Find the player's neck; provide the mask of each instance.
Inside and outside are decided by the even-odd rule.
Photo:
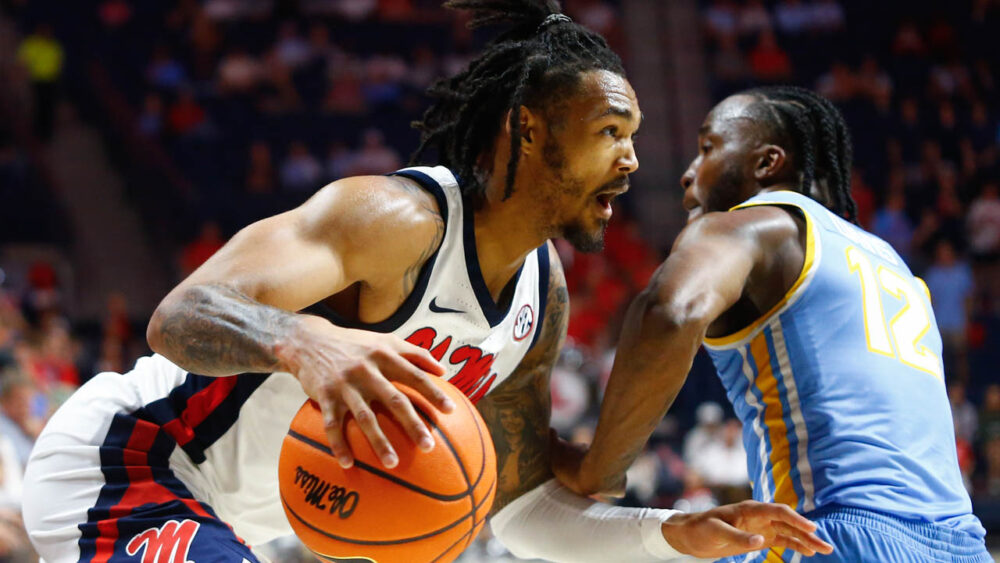
[[[504,202],[503,195],[505,184],[503,179],[492,178],[487,183],[486,200],[482,208],[475,212],[475,236],[480,268],[484,279],[495,300],[510,280],[522,265],[527,255],[533,250],[547,241],[546,236],[538,229],[538,221],[532,206],[525,206],[526,198],[518,197],[517,192]]]

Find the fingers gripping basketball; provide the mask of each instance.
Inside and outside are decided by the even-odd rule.
[[[493,445],[482,419],[469,400],[446,381],[434,378],[434,382],[458,405],[454,412],[443,414],[412,389],[396,383],[431,429],[436,445],[428,452],[420,452],[388,410],[377,403],[372,406],[379,423],[399,454],[399,464],[390,471],[384,468],[356,422],[349,414],[345,421],[345,436],[357,459],[353,467],[344,470],[329,450],[320,409],[313,401],[307,401],[298,412],[284,441],[279,462],[280,493],[288,520],[302,541],[321,558],[332,561],[353,558],[371,559],[380,563],[448,562],[457,557],[478,534],[490,509],[496,486],[496,463]]]

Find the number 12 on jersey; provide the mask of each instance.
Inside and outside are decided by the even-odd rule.
[[[920,342],[931,326],[930,317],[918,288],[914,287],[913,282],[884,266],[880,266],[876,270],[864,252],[852,245],[845,250],[850,272],[858,274],[861,283],[865,331],[868,349],[872,352],[894,358],[906,365],[943,379],[941,359]],[[894,298],[903,302],[902,308],[890,319],[886,319],[882,303],[880,287]]]

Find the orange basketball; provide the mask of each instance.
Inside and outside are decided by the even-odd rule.
[[[494,447],[485,424],[471,402],[450,383],[434,378],[457,406],[451,414],[441,413],[415,391],[398,384],[430,427],[436,443],[430,452],[421,452],[399,425],[378,403],[372,404],[379,423],[398,455],[399,464],[389,471],[380,462],[358,425],[349,416],[345,434],[355,456],[355,465],[344,471],[330,452],[318,406],[310,399],[298,411],[284,440],[279,461],[280,492],[286,515],[298,537],[323,561],[373,561],[380,563],[450,562],[474,540],[483,525],[493,502],[497,479]]]

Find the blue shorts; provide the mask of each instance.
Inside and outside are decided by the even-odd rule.
[[[882,513],[863,509],[834,506],[820,509],[804,515],[818,524],[817,536],[835,547],[831,555],[818,554],[808,559],[791,550],[767,550],[751,554],[720,559],[719,561],[729,563],[793,562],[822,563],[942,563],[993,563],[994,559],[989,554],[982,539],[965,532],[930,523],[906,520]]]

